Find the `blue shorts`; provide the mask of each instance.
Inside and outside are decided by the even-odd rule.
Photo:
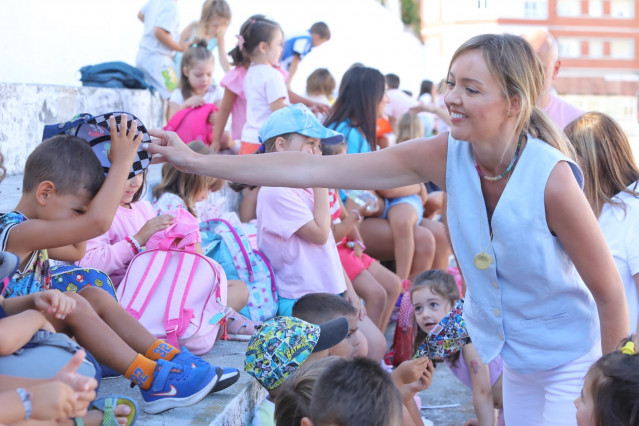
[[[385,207],[384,212],[381,217],[387,219],[388,212],[390,208],[396,205],[404,203],[409,204],[415,208],[417,215],[417,224],[420,224],[423,218],[424,211],[424,207],[420,197],[416,194],[395,198],[391,198],[385,199]]]

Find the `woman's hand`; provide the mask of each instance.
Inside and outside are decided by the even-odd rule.
[[[150,129],[149,134],[155,138],[151,143],[144,143],[142,146],[143,149],[152,154],[159,154],[161,157],[154,156],[152,163],[160,163],[168,161],[179,170],[186,173],[190,173],[189,164],[200,155],[191,150],[180,138],[175,132],[171,132],[158,129]]]
[[[172,225],[175,221],[175,217],[171,215],[165,214],[153,218],[147,221],[139,231],[133,237],[141,246],[145,246],[151,236],[157,232],[165,229]]]

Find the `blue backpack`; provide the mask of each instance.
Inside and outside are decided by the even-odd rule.
[[[137,68],[123,62],[117,61],[85,66],[80,69],[81,76],[80,80],[84,86],[89,86],[115,88],[148,89],[154,92],[155,90],[152,86],[148,84],[144,77],[144,73]]]
[[[228,280],[239,279],[246,283],[249,291],[249,297],[247,306],[251,320],[263,321],[272,318],[277,314],[278,302],[274,273],[270,264],[264,254],[252,248],[246,235],[241,229],[236,228],[224,219],[213,219],[200,223],[200,231],[202,239],[201,246],[206,256],[211,258],[221,265],[225,272]]]

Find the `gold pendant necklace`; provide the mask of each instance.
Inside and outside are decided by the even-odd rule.
[[[481,218],[483,195],[482,197],[481,185],[480,181],[480,197],[479,220],[479,242],[480,252],[474,256],[474,265],[477,269],[481,270],[485,270],[489,268],[493,261],[493,257],[485,252],[490,248],[492,241],[493,235],[492,233],[492,228],[490,232],[490,237],[488,245],[485,249],[481,249],[482,225],[482,216]]]

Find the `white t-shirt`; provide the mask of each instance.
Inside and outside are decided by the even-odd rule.
[[[154,34],[155,27],[159,27],[169,32],[172,38],[177,41],[179,36],[179,11],[175,0],[149,0],[140,11],[144,16],[144,29],[142,38],[139,45],[140,49],[163,55],[172,55],[173,51],[160,42]]]
[[[639,199],[629,194],[622,192],[615,196],[615,201],[622,201],[625,205],[625,210],[620,206],[614,206],[608,203],[603,206],[601,215],[598,220],[610,249],[623,282],[629,310],[630,322],[630,329],[633,333],[637,326],[639,311],[639,303],[634,276],[639,273]],[[629,188],[633,189],[634,183]],[[634,187],[635,192],[639,189]]]
[[[206,103],[213,104],[219,100],[223,97],[223,91],[220,86],[215,85],[211,85],[203,97]],[[184,99],[182,93],[180,89],[175,89],[177,90],[173,91],[169,100],[171,102],[181,105],[184,103]]]
[[[286,105],[289,103],[288,91],[286,85],[283,75],[270,65],[261,64],[249,66],[244,82],[244,93],[247,101],[246,116],[246,122],[243,128],[241,139],[244,142],[259,144],[258,131],[262,124],[267,120],[271,113],[270,104],[284,97]]]
[[[389,101],[387,105],[385,110],[386,114],[393,118],[397,120],[412,107],[417,105],[420,103],[417,100],[411,97],[399,89],[390,89],[386,91]]]

